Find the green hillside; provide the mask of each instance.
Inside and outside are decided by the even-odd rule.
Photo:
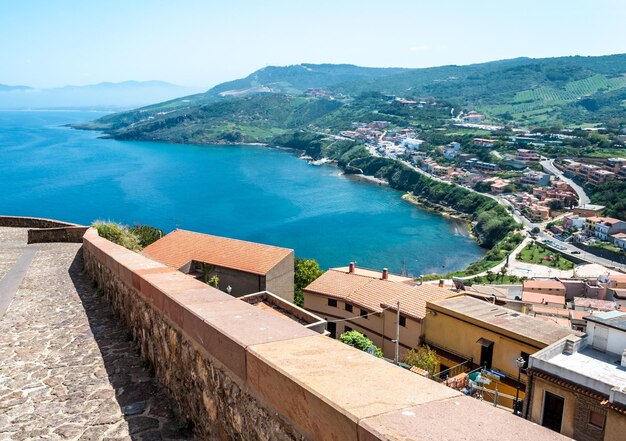
[[[349,82],[336,86],[334,90],[353,95],[370,90],[412,98],[432,97],[451,101],[467,109],[476,109],[495,119],[532,123],[563,119],[570,123],[601,122],[609,113],[613,116],[623,111],[623,94],[611,92],[626,91],[626,54],[595,57],[568,57],[537,59],[522,58],[464,66],[448,66],[415,70],[375,80],[362,80]]]
[[[127,112],[107,116],[80,128],[102,130],[117,138],[159,140],[184,143],[239,142],[269,142],[275,135],[299,129],[331,130],[336,131],[350,129],[352,123],[385,119],[399,126],[416,126],[420,128],[436,128],[461,111],[477,110],[486,114],[489,120],[498,123],[518,123],[525,126],[547,124],[559,121],[572,125],[600,123],[616,119],[626,124],[626,54],[597,57],[568,57],[541,59],[522,58],[464,66],[447,66],[423,69],[388,69],[364,68],[348,65],[303,65],[264,68],[243,79],[221,84],[202,94],[193,95]],[[393,100],[394,95],[425,104],[409,105]],[[316,89],[317,93],[305,93],[310,89]]]

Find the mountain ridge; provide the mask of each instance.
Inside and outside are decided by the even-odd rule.
[[[364,68],[352,65],[302,64],[283,67],[266,67],[256,71],[244,78],[220,84],[203,93],[187,96],[102,118],[81,128],[103,130],[112,136],[127,139],[142,139],[200,143],[223,142],[268,142],[276,135],[286,130],[302,130],[313,124],[320,128],[349,129],[352,122],[370,120],[375,117],[406,122],[444,120],[455,110],[479,110],[498,123],[547,124],[563,119],[570,123],[595,122],[624,116],[622,111],[626,97],[626,53],[596,57],[519,58],[461,66],[453,65],[421,69],[385,68]],[[421,99],[436,104],[431,110],[418,103]],[[412,105],[399,105],[393,97],[399,97]],[[300,122],[299,126],[289,125],[282,118]],[[243,93],[223,94],[235,90]]]

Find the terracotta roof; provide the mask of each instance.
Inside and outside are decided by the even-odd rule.
[[[458,295],[457,291],[447,288],[441,288],[433,284],[411,285],[404,282],[399,282],[366,276],[356,273],[331,269],[325,273],[304,289],[307,291],[316,294],[343,300],[362,308],[374,312],[381,312],[384,307],[395,311],[396,302],[400,300],[400,310],[402,314],[420,320],[425,317],[427,301],[443,299],[451,296]]]
[[[264,275],[286,257],[294,251],[284,248],[199,233],[177,229],[145,248],[142,253],[151,258],[159,261],[171,267],[178,269],[193,260],[223,267],[230,268],[254,274]]]
[[[613,301],[606,300],[587,298],[579,297],[575,297],[574,300],[575,307],[590,308],[597,310],[609,311],[617,309],[617,304]]]
[[[373,278],[378,278],[382,277],[382,271],[379,271],[355,266],[354,270],[357,275],[361,275],[366,276]],[[413,284],[415,280],[413,278],[392,273],[388,272],[388,279],[392,281],[405,282]],[[333,270],[341,272],[348,272],[349,268],[347,265],[346,267],[342,267],[332,268]]]
[[[617,234],[613,234],[612,237],[617,238],[626,238],[626,233],[615,233]]]
[[[562,282],[554,280],[524,280],[523,283],[523,289],[558,289],[565,290],[565,286]]]

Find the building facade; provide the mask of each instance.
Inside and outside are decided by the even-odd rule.
[[[382,350],[385,357],[393,359],[395,355],[395,341],[399,332],[399,356],[401,361],[408,350],[420,346],[427,300],[440,299],[459,294],[456,291],[431,284],[416,285],[411,278],[390,274],[385,269],[381,272],[359,268],[352,264],[346,268],[330,269],[304,289],[304,308],[328,321],[327,329],[331,337],[338,338],[345,332],[354,330],[363,334]],[[400,312],[398,316],[398,301]]]
[[[588,335],[583,337],[569,336],[530,356],[529,387],[524,414],[527,418],[536,423],[577,440],[602,441],[614,441],[623,440],[626,432],[626,314],[617,310],[586,317]]]

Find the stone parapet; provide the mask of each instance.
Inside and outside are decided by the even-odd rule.
[[[54,220],[42,218],[14,216],[0,216],[0,227],[32,228],[53,228],[60,227],[77,226],[75,224]]]
[[[299,324],[274,315],[241,301],[190,277],[99,237],[96,230],[89,228],[83,238],[83,252],[85,267],[98,284],[139,344],[143,356],[152,363],[156,377],[165,385],[187,419],[195,424],[196,433],[203,439],[287,440],[372,440],[421,439],[510,440],[529,439],[556,440],[564,437],[506,412],[465,397],[453,390],[307,329]]]
[[[28,229],[27,243],[34,243],[65,242],[72,243],[81,243],[84,234],[89,227],[83,226],[67,226],[64,227]]]

